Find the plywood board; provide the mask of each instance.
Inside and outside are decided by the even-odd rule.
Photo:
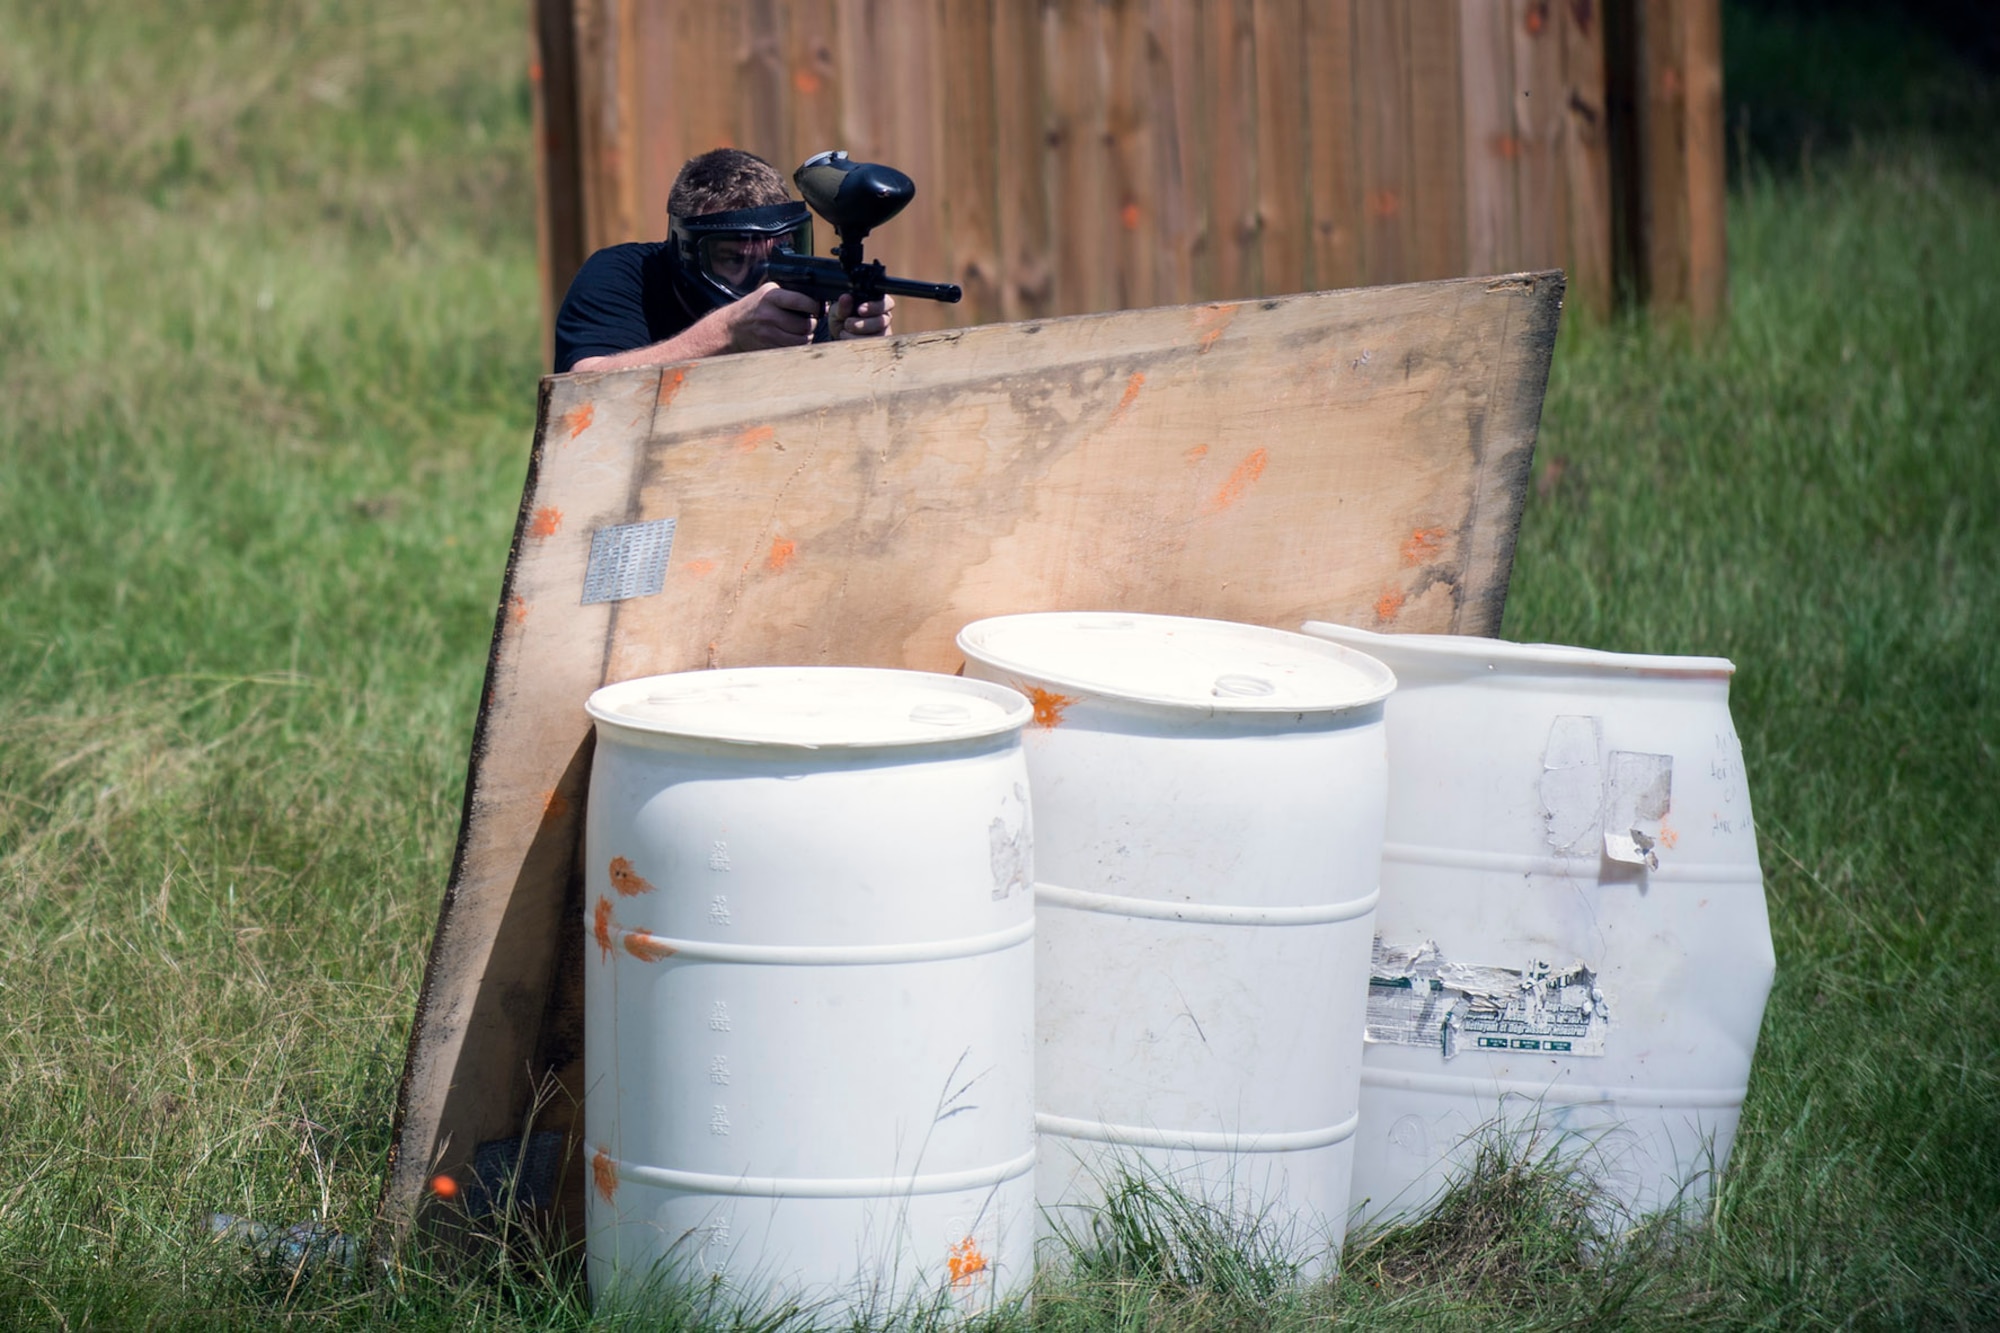
[[[956,670],[955,633],[979,617],[1026,610],[1099,608],[1209,616],[1290,628],[1315,617],[1401,631],[1497,631],[1561,298],[1560,274],[1539,273],[1088,316],[719,358],[673,367],[549,378],[502,597],[468,779],[463,828],[415,1021],[382,1211],[391,1228],[416,1216],[434,1171],[463,1171],[479,1143],[522,1133],[539,1089],[561,1089],[537,1114],[537,1127],[568,1129],[580,1102],[582,907],[575,876],[591,736],[582,703],[602,683],[660,672],[751,664],[862,664]],[[658,591],[583,605],[593,543],[608,530],[667,520],[676,526]]]

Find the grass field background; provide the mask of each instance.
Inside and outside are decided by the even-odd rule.
[[[293,1276],[207,1240],[206,1211],[362,1229],[378,1188],[404,1041],[458,821],[466,752],[531,426],[539,361],[523,16],[518,3],[0,1],[0,1326],[582,1326],[590,1321],[574,1289],[528,1268]],[[1426,1228],[1352,1248],[1334,1285],[1276,1296],[1254,1266],[1163,1264],[1139,1245],[1096,1256],[1040,1291],[1032,1322],[1047,1329],[1299,1326],[1996,1326],[2000,1316],[2000,570],[2000,189],[1991,80],[1934,37],[1851,6],[1827,17],[1807,6],[1728,10],[1734,137],[1729,325],[1703,344],[1635,320],[1563,332],[1506,616],[1507,637],[1731,657],[1780,965],[1734,1162],[1705,1216],[1596,1238],[1574,1232],[1573,1180],[1495,1169]]]

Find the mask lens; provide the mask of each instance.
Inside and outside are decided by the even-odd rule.
[[[795,253],[796,231],[777,235],[750,233],[725,233],[703,238],[699,245],[702,268],[709,277],[739,296],[749,294],[764,282],[768,258],[774,252]]]

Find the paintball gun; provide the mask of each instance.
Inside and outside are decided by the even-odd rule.
[[[831,259],[780,253],[769,256],[765,277],[785,288],[812,297],[825,307],[813,340],[829,341],[834,337],[829,308],[842,294],[852,294],[856,305],[890,295],[958,303],[962,290],[955,284],[925,282],[888,276],[882,262],[864,259],[864,240],[870,231],[898,214],[916,193],[912,178],[888,166],[853,162],[843,150],[818,153],[799,167],[793,177],[803,199],[833,226],[840,240]]]

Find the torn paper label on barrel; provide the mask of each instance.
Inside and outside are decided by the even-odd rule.
[[[1517,1051],[1601,1057],[1612,1014],[1595,970],[1578,959],[1559,966],[1545,959],[1528,959],[1519,966],[1468,964],[1447,960],[1432,941],[1390,946],[1377,937],[1374,943],[1365,1038],[1369,1042],[1434,1048],[1448,1061],[1464,1050]]]

